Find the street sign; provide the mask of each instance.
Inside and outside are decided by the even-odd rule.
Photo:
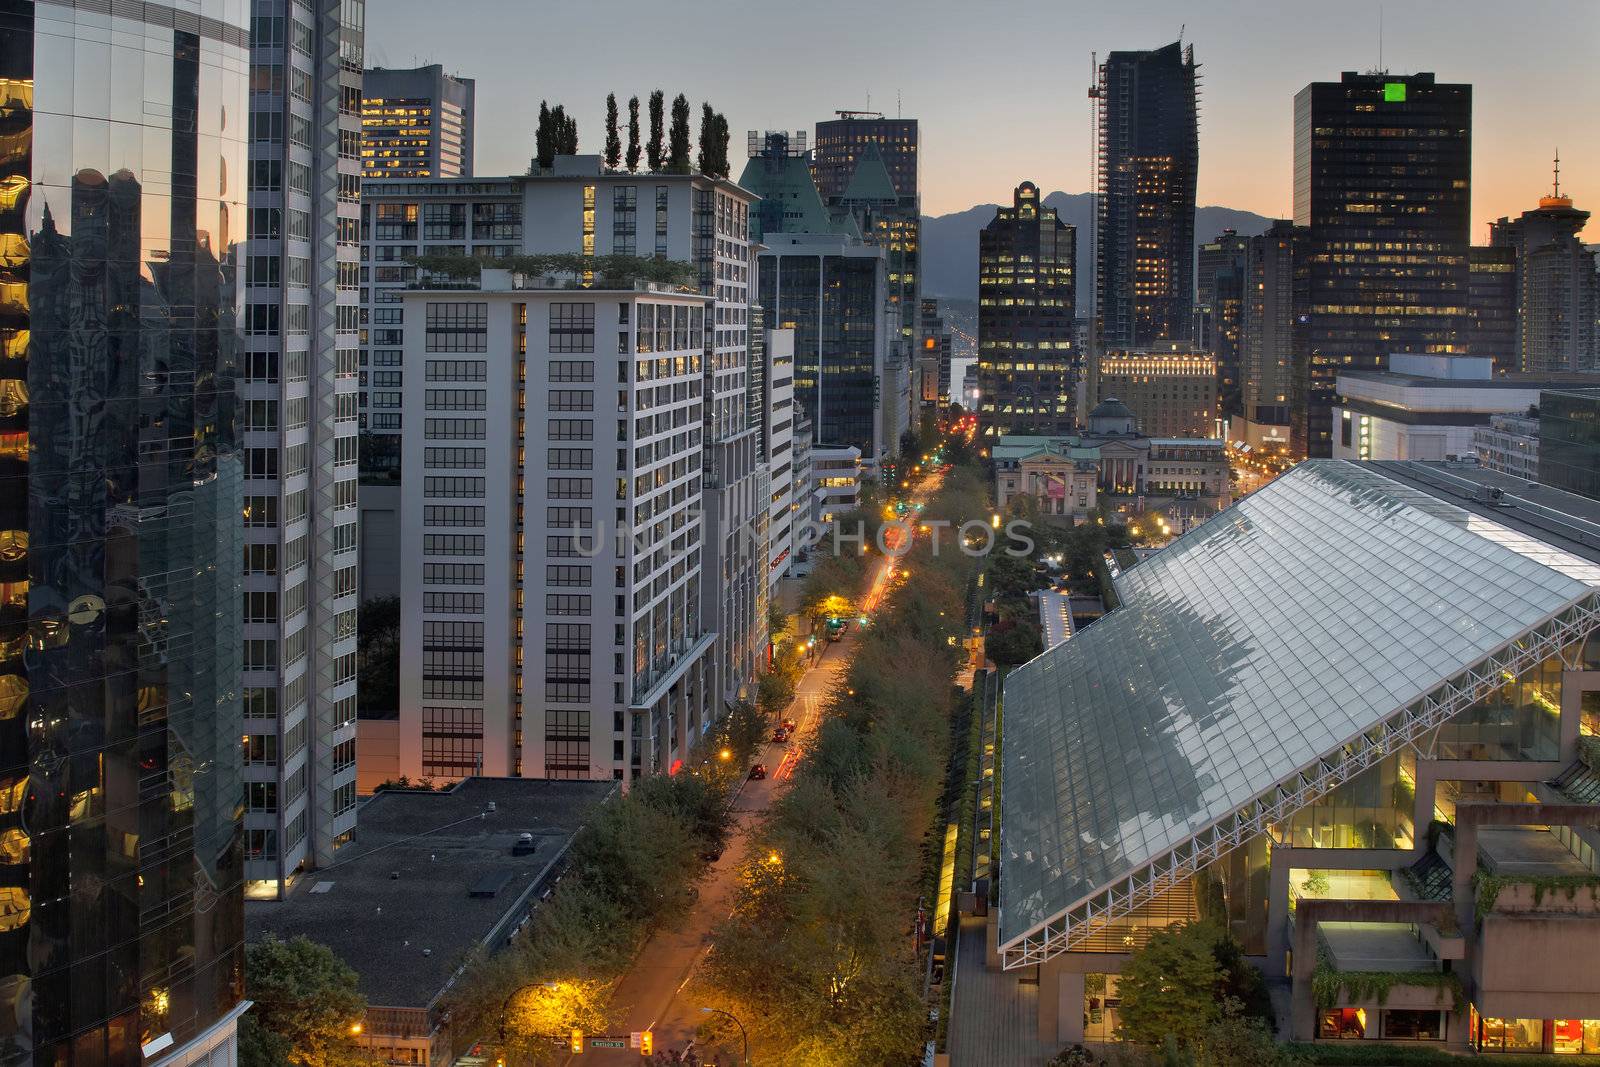
[[[622,1038],[600,1037],[590,1037],[587,1043],[590,1048],[625,1049],[629,1047],[629,1040]]]

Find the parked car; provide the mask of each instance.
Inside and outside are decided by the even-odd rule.
[[[763,763],[756,763],[751,768],[748,776],[749,780],[761,780],[767,778],[767,771]]]

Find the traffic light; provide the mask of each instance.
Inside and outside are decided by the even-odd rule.
[[[583,1032],[579,1029],[575,1028],[571,1030],[570,1039],[570,1051],[573,1053],[584,1053],[584,1039]]]
[[[641,1031],[640,1038],[640,1050],[641,1056],[649,1056],[653,1055],[653,1032],[649,1030]]]

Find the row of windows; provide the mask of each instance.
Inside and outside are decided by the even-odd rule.
[[[429,447],[424,449],[424,464],[426,468],[484,469],[486,462],[486,452],[485,448],[460,447]]]
[[[445,380],[472,381],[486,381],[487,362],[483,360],[427,360],[425,364],[426,379],[430,381]]]
[[[451,534],[425,534],[423,538],[423,551],[425,555],[447,555],[482,556],[485,550],[485,535]]]

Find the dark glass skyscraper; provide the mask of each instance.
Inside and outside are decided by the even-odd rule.
[[[162,5],[116,5],[114,14],[25,0],[0,0],[0,464],[0,1020],[0,1063],[137,1066],[182,1057],[187,1061],[231,1044],[242,995],[240,592],[242,466],[234,426],[238,315],[235,249],[244,232],[249,39],[244,4],[207,0],[178,12]]]
[[[819,193],[825,200],[843,195],[855,174],[857,163],[869,148],[875,148],[882,158],[898,195],[919,197],[919,143],[918,120],[886,117],[876,112],[840,112],[840,118],[816,123],[812,171]]]
[[[984,435],[1015,433],[1066,434],[1076,427],[1076,396],[1082,369],[1082,355],[1074,348],[1076,230],[1059,219],[1054,208],[1042,206],[1036,185],[1026,181],[1015,189],[1013,207],[1001,207],[979,235],[979,416]]]
[[[1465,352],[1468,314],[1471,86],[1437,83],[1431,72],[1406,76],[1345,72],[1339,82],[1312,83],[1295,95],[1295,223],[1307,229],[1306,255],[1298,261],[1305,303],[1299,314],[1303,328],[1297,342],[1291,418],[1293,449],[1299,454],[1325,458],[1331,451],[1331,410],[1337,373],[1344,368],[1383,368],[1391,352],[1444,353]]]
[[[1517,344],[1518,322],[1515,277],[1516,253],[1513,247],[1491,245],[1483,246],[1473,245],[1469,250],[1469,326],[1466,344],[1469,355],[1492,357],[1496,373],[1506,373],[1517,370]]]
[[[1218,413],[1223,419],[1242,414],[1241,347],[1245,277],[1249,239],[1230,229],[1198,247],[1197,256],[1197,286],[1195,316],[1195,341],[1216,356],[1218,371]]]
[[[1098,339],[1102,348],[1141,348],[1190,339],[1194,295],[1194,222],[1198,157],[1197,69],[1192,48],[1177,42],[1154,51],[1111,52],[1099,71],[1099,194],[1096,245]]]

